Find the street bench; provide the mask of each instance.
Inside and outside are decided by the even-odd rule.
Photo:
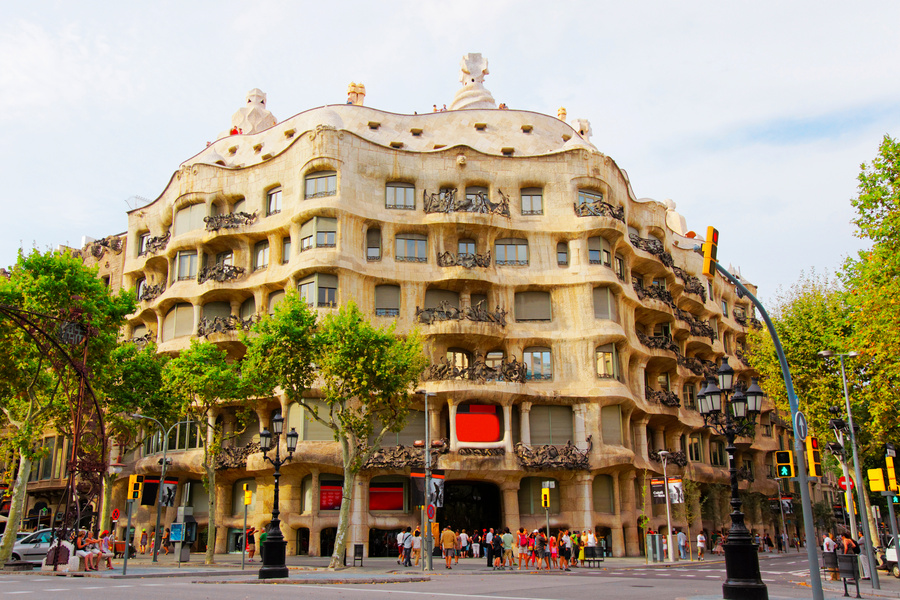
[[[584,563],[586,563],[588,567],[597,566],[605,560],[603,548],[599,547],[584,547]]]

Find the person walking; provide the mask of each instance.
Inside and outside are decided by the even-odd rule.
[[[146,554],[147,547],[148,541],[148,535],[146,529],[142,529],[142,532],[140,538],[139,550],[141,554]]]
[[[403,559],[402,566],[411,568],[412,564],[411,558],[412,554],[412,544],[413,540],[412,529],[409,525],[404,533],[402,549],[403,547]]]
[[[559,558],[559,571],[570,571],[569,564],[569,560],[571,556],[571,547],[572,543],[567,529],[561,529],[558,534],[556,542],[557,543]]]
[[[559,560],[559,550],[557,542],[557,536],[550,536],[547,543],[548,547],[546,552],[547,556],[547,560],[548,570],[552,569],[555,570],[558,568]]]
[[[493,564],[494,570],[501,569],[503,562],[503,542],[499,527],[497,533],[493,536],[491,544],[492,550],[492,554],[494,558],[494,562]]]
[[[493,555],[493,543],[494,531],[491,527],[485,534],[483,540],[485,547],[485,553],[487,561],[487,566],[490,567],[494,566]]]
[[[454,557],[457,538],[457,536],[447,524],[441,535],[440,540],[443,551],[446,564],[445,569],[452,569],[451,563]]]
[[[823,538],[823,546],[822,544],[823,553],[836,553],[836,543],[832,539],[826,531]],[[839,579],[837,569],[830,569],[830,580],[835,581]]]
[[[468,557],[469,553],[469,545],[470,539],[464,528],[459,535],[460,547],[461,553],[463,557]],[[458,563],[458,556],[457,558],[457,565]]]
[[[171,542],[171,537],[170,528],[165,528],[164,533],[162,537],[162,549],[163,547],[167,556],[169,553]]]
[[[418,526],[414,533],[412,540],[412,555],[414,560],[414,564],[417,568],[419,565],[419,561],[421,553],[421,545],[422,539],[420,531]]]
[[[471,540],[472,544],[472,553],[474,558],[480,558],[481,556],[480,549],[481,551],[481,533],[476,529],[474,532]]]
[[[698,533],[697,540],[697,546],[698,560],[703,562],[706,545],[706,537],[703,529]]]
[[[862,579],[866,580],[870,579],[870,570],[867,551],[866,548],[866,540],[861,531],[856,546],[859,553],[860,560],[862,564]]]
[[[687,556],[686,551],[687,541],[687,537],[685,533],[680,528],[676,530],[677,534],[676,535],[678,548],[679,558],[681,560],[686,560]]]
[[[517,533],[518,559],[518,570],[522,570],[522,562],[524,558],[526,568],[528,568],[529,554],[529,538],[524,527],[520,527]]]
[[[501,564],[501,568],[508,566],[509,570],[513,570],[514,566],[513,551],[514,537],[510,531],[509,527],[506,527],[503,536],[502,534],[503,556],[503,560]]]

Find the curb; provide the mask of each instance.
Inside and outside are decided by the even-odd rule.
[[[373,577],[340,579],[342,578],[302,579],[259,579],[235,581],[197,581],[192,583],[231,585],[235,584],[290,585],[338,585],[361,584],[396,583],[419,582],[426,582],[431,581],[431,577],[401,577],[381,578]]]

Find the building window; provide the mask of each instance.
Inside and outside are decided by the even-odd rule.
[[[282,239],[282,264],[286,264],[290,261],[291,255],[291,247],[292,245],[290,236],[287,236]]]
[[[614,491],[614,484],[612,476],[603,474],[595,476],[592,485],[592,492],[593,508],[597,513],[611,514],[615,514]]]
[[[317,273],[306,278],[298,283],[298,289],[301,299],[310,306],[326,307],[331,308],[337,306],[337,296],[338,280],[337,275],[321,273]]]
[[[146,288],[147,283],[146,282],[146,278],[142,277],[136,281],[135,285],[136,291],[136,298],[140,301],[143,294]]]
[[[568,246],[567,242],[559,242],[557,245],[557,261],[559,266],[568,266],[569,262],[568,257]]]
[[[440,308],[445,301],[448,306],[458,309],[460,308],[459,294],[453,291],[440,289],[428,289],[425,294],[424,305],[425,309],[433,309]]]
[[[415,210],[415,189],[413,185],[402,183],[388,183],[386,186],[386,208],[391,209],[398,209]]]
[[[531,445],[563,445],[567,442],[573,440],[573,411],[571,406],[533,405],[530,414]]]
[[[544,515],[546,509],[542,507],[541,496],[543,482],[549,479],[545,477],[526,477],[521,480],[518,492],[518,503],[519,509],[522,514],[536,515]],[[549,489],[550,493],[550,503],[549,512],[552,514],[559,514],[560,510],[560,486],[558,481],[552,480],[556,485]]]
[[[229,250],[216,254],[215,259],[215,264],[218,266],[233,266],[233,252]]]
[[[328,196],[332,196],[336,194],[336,171],[320,171],[306,175],[305,186],[305,198],[309,199]]]
[[[522,215],[543,215],[542,192],[542,188],[524,188],[521,190],[522,208]]]
[[[381,476],[373,478],[369,485],[368,511],[376,511],[406,512],[408,508],[408,478],[395,476]],[[389,431],[384,438],[397,435]]]
[[[631,279],[633,287],[638,288],[644,288],[644,281],[643,277],[638,274],[636,274],[632,271]]]
[[[179,251],[177,254],[177,281],[189,280],[196,278],[197,274],[198,258],[197,251],[194,250],[190,251]]]
[[[316,248],[332,248],[336,247],[336,227],[337,221],[335,218],[321,217],[316,217]]]
[[[725,447],[723,443],[719,441],[714,441],[710,443],[711,465],[721,467],[726,465],[726,458]]]
[[[427,237],[420,234],[407,233],[397,235],[396,240],[396,245],[395,260],[403,262],[427,262]]]
[[[187,232],[203,228],[205,224],[203,220],[207,213],[206,205],[202,203],[188,206],[181,209],[176,212],[174,220],[173,235],[178,236]]]
[[[584,190],[578,190],[578,205],[591,204],[598,203],[603,201],[603,196],[601,193],[592,191]]]
[[[476,242],[471,239],[460,239],[458,242],[458,255],[474,255],[476,252]]]
[[[701,437],[698,435],[691,435],[690,438],[688,447],[689,453],[689,460],[692,462],[702,462],[702,448]]]
[[[240,307],[240,318],[245,319],[245,320],[255,315],[256,311],[255,298],[251,297],[243,301]]]
[[[611,267],[611,255],[610,244],[605,238],[599,237],[591,237],[588,241],[589,263],[593,265],[602,265],[607,267]]]
[[[194,330],[194,313],[193,306],[188,303],[180,303],[169,310],[164,319],[162,340],[165,342],[180,337],[189,336],[193,334]]]
[[[284,290],[279,290],[270,293],[268,299],[268,314],[273,315],[277,306],[284,298],[286,294]]]
[[[601,424],[602,442],[606,445],[623,445],[621,405],[615,405],[603,406],[601,409]]]
[[[696,410],[697,407],[696,402],[696,392],[694,384],[686,384],[683,388],[683,394],[686,408],[692,409]]]
[[[657,381],[658,389],[665,391],[670,391],[670,378],[668,373],[661,373],[657,375]]]
[[[382,316],[395,317],[399,316],[400,308],[400,286],[396,285],[379,285],[375,287],[375,312],[376,316]]]
[[[749,459],[743,459],[743,467],[745,471],[746,471],[750,478],[754,477],[753,461]]]
[[[652,284],[655,287],[657,287],[663,290],[667,290],[667,286],[666,279],[664,278],[654,278]]]
[[[471,186],[466,188],[466,198],[473,206],[481,206],[486,205],[489,199],[488,187],[478,186]]]
[[[723,314],[726,317],[728,317],[728,303],[726,300],[722,300],[721,303]]]
[[[713,301],[713,285],[711,281],[707,283],[708,287],[708,291],[709,299]]]
[[[517,322],[540,321],[552,321],[552,308],[550,292],[546,291],[528,291],[524,292],[516,292],[514,302],[515,319]]]
[[[139,235],[138,244],[138,257],[149,251],[148,250],[147,245],[150,238],[151,237],[149,232],[144,232]]]
[[[282,190],[280,187],[269,191],[267,195],[266,212],[267,215],[273,215],[281,212],[282,208]]]
[[[653,337],[663,337],[671,340],[671,329],[669,323],[657,323],[654,327],[653,333]]]
[[[626,274],[625,261],[623,256],[617,253],[614,258],[615,262],[615,271],[617,278],[621,281],[626,281]]]
[[[528,243],[526,239],[512,238],[506,238],[504,239],[498,239],[495,244],[495,265],[500,266],[526,266],[529,264],[528,251]]]
[[[609,379],[618,379],[619,375],[618,359],[616,346],[612,343],[596,347],[596,365],[598,377]]]
[[[523,361],[526,366],[526,380],[548,380],[552,379],[552,360],[550,348],[542,347],[526,348],[523,354]]]
[[[267,268],[269,261],[269,244],[268,240],[264,240],[257,242],[254,247],[253,262],[253,270],[255,271]]]
[[[616,297],[611,288],[607,287],[598,287],[593,289],[593,296],[594,314],[595,318],[609,320],[618,322],[618,311]]]

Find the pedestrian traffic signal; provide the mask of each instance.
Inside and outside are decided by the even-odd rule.
[[[806,440],[807,460],[809,476],[812,477],[822,477],[823,475],[821,464],[821,458],[818,440],[817,438],[811,436],[807,436]]]
[[[900,495],[896,494],[895,493],[892,497],[892,503],[895,504],[900,504]]]
[[[791,478],[795,477],[795,472],[794,468],[793,455],[793,451],[777,451],[775,454],[777,478]]]
[[[877,492],[886,491],[885,479],[883,470],[879,467],[874,469],[868,469],[868,476],[870,491]]]
[[[541,503],[542,507],[546,508],[550,508],[550,489],[546,488],[542,488],[541,493]]]
[[[703,266],[703,273],[709,277],[714,277],[716,272],[718,236],[718,230],[710,225],[707,229],[707,235],[706,240],[702,246],[702,250],[704,259]]]
[[[128,499],[137,500],[141,499],[144,477],[143,475],[131,475],[129,478],[129,490]]]

